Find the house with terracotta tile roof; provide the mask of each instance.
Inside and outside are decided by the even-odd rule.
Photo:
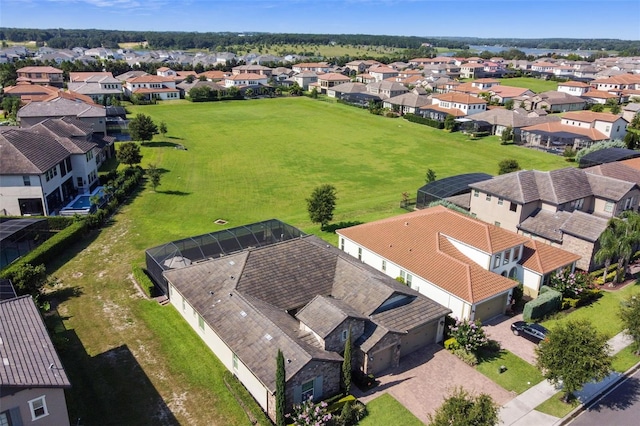
[[[535,93],[529,89],[516,87],[498,85],[494,85],[487,91],[491,94],[491,99],[500,103],[503,104],[511,100],[514,100],[519,97],[530,97],[535,95]]]
[[[78,93],[88,96],[95,102],[103,104],[106,99],[113,97],[121,99],[123,94],[122,87],[122,82],[112,76],[112,72],[72,72],[70,75],[70,81],[67,86],[69,90]]]
[[[484,65],[480,63],[471,62],[467,62],[460,66],[460,74],[461,78],[468,78],[475,79],[484,76]]]
[[[351,78],[342,74],[336,73],[327,73],[318,75],[317,82],[320,88],[320,92],[326,94],[328,89],[334,86],[342,84],[351,82]]]
[[[318,402],[340,392],[342,355],[349,330],[353,344],[352,368],[356,371],[377,374],[389,368],[401,365],[405,356],[443,339],[444,317],[452,311],[319,239],[274,219],[196,237],[203,244],[194,250],[176,242],[146,250],[147,264],[155,278],[163,282],[171,305],[221,361],[242,383],[271,419],[275,421],[276,379],[276,356],[280,349],[286,361],[285,394],[286,412],[309,397]],[[171,261],[177,257],[181,260],[179,264]]]
[[[63,71],[59,69],[49,66],[28,66],[16,70],[17,76],[16,83],[27,82],[33,84],[48,85],[62,88],[64,84]]]
[[[516,279],[523,283],[528,294],[536,296],[539,288],[555,270],[567,267],[572,269],[579,256],[551,246],[548,250],[540,250],[532,240],[516,233],[443,207],[437,206],[365,224],[338,230],[339,246],[343,251],[392,277],[400,277],[406,285],[452,310],[452,315],[459,318],[486,321],[505,312],[511,301],[512,290],[517,284]]]
[[[587,128],[594,129],[602,133],[608,138],[614,140],[623,140],[626,134],[626,129],[628,122],[621,116],[609,113],[586,111],[576,111],[567,113],[562,116],[561,123],[565,125],[575,126],[581,128]]]
[[[464,116],[471,115],[482,112],[486,110],[487,103],[485,100],[478,97],[467,94],[455,93],[447,93],[433,96],[433,105],[445,109],[452,110],[454,116],[457,112],[453,110],[457,110],[462,112]]]
[[[125,81],[123,89],[126,96],[139,95],[148,100],[154,99],[167,100],[176,100],[180,98],[180,90],[176,88],[175,77],[165,77],[157,75],[141,75],[141,76],[129,78]]]
[[[326,62],[319,62],[315,63],[300,63],[296,64],[291,67],[294,72],[300,73],[310,71],[318,73],[328,73],[333,70],[333,66]]]
[[[559,82],[558,85],[557,91],[566,93],[574,96],[578,96],[578,97],[582,96],[589,90],[590,86],[584,82],[574,81],[570,80],[566,82]]]
[[[616,93],[625,89],[636,90],[640,90],[640,75],[636,74],[629,74],[626,73],[606,78],[598,79],[591,81],[590,85],[596,89],[608,92],[612,92]]]
[[[521,106],[529,110],[541,109],[545,109],[549,112],[562,112],[584,110],[587,104],[586,100],[580,97],[568,94],[568,93],[557,91],[547,91],[535,95],[531,97],[524,97],[519,101]]]
[[[373,66],[369,68],[368,73],[377,81],[381,81],[398,76],[399,75],[399,71],[395,69],[391,68],[387,66]]]
[[[580,256],[577,267],[588,271],[597,266],[593,260],[594,254],[598,247],[598,239],[606,227],[609,219],[627,210],[637,210],[640,199],[640,187],[637,181],[640,176],[635,176],[634,180],[623,180],[621,174],[605,173],[587,169],[566,168],[546,172],[531,170],[524,170],[494,177],[493,179],[471,184],[470,212],[479,219],[489,223],[498,223],[501,227],[566,250]]]
[[[241,73],[239,74],[233,74],[225,78],[225,87],[240,87],[262,85],[268,85],[268,77],[264,75],[259,74],[247,73]]]
[[[18,97],[25,103],[34,100],[38,101],[56,94],[61,90],[58,88],[53,86],[33,84],[26,82],[21,82],[13,86],[7,86],[3,88],[3,93],[5,96]]]

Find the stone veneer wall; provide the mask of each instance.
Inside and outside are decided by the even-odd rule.
[[[563,242],[561,248],[582,257],[576,262],[576,267],[580,269],[588,272],[592,270],[595,263],[592,260],[596,251],[595,244],[575,237],[568,234],[563,234]]]

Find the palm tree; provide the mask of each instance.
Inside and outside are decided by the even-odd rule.
[[[599,264],[604,264],[603,285],[606,281],[608,269],[611,264],[612,259],[618,255],[618,242],[615,235],[610,221],[607,227],[599,238],[600,247],[594,256],[594,260]]]
[[[619,224],[619,255],[618,272],[616,275],[619,283],[624,278],[627,265],[635,252],[640,241],[640,214],[630,210],[622,213],[617,221]]]

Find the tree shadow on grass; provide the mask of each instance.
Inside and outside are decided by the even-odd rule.
[[[161,141],[159,142],[147,142],[145,146],[151,148],[157,148],[166,147],[175,148],[179,146],[180,144],[175,143],[166,141]]]
[[[155,191],[158,193],[169,195],[180,196],[184,196],[191,195],[191,192],[187,192],[176,190],[168,190],[164,191]]]
[[[178,140],[183,140],[183,138],[179,137],[171,136],[166,137],[169,139]]]
[[[327,225],[324,229],[324,231],[330,233],[334,233],[336,230],[350,227],[362,224],[364,222],[358,221],[342,221],[336,223]]]
[[[499,358],[507,353],[507,351],[503,349],[497,350],[484,349],[480,349],[477,354],[478,363],[489,362],[493,361]]]

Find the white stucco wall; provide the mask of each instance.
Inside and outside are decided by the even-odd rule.
[[[0,175],[0,214],[7,215],[20,215],[20,209],[18,199],[35,198],[39,198],[43,201],[43,193],[38,176],[30,176],[31,186],[24,186],[24,184],[22,176],[6,175]]]
[[[541,284],[542,276],[535,272],[529,269],[523,268],[522,273],[523,273],[521,282],[522,282],[524,289],[524,294],[533,297],[537,297]]]
[[[437,286],[423,278],[412,273],[370,251],[345,237],[339,235],[339,245],[344,239],[344,252],[358,259],[358,249],[362,249],[362,261],[380,271],[393,278],[396,278],[403,275],[407,280],[407,274],[411,274],[411,288],[426,296],[430,299],[452,310],[452,316],[459,318],[468,318],[471,313],[471,305],[459,298]],[[386,263],[385,271],[381,268],[384,259]]]
[[[237,369],[233,369],[233,352],[211,328],[205,321],[204,326],[204,330],[199,327],[198,313],[194,309],[182,295],[169,283],[170,301],[173,306],[207,345],[229,371],[233,372],[266,412],[268,409],[268,391],[259,379],[238,359],[237,365]]]

